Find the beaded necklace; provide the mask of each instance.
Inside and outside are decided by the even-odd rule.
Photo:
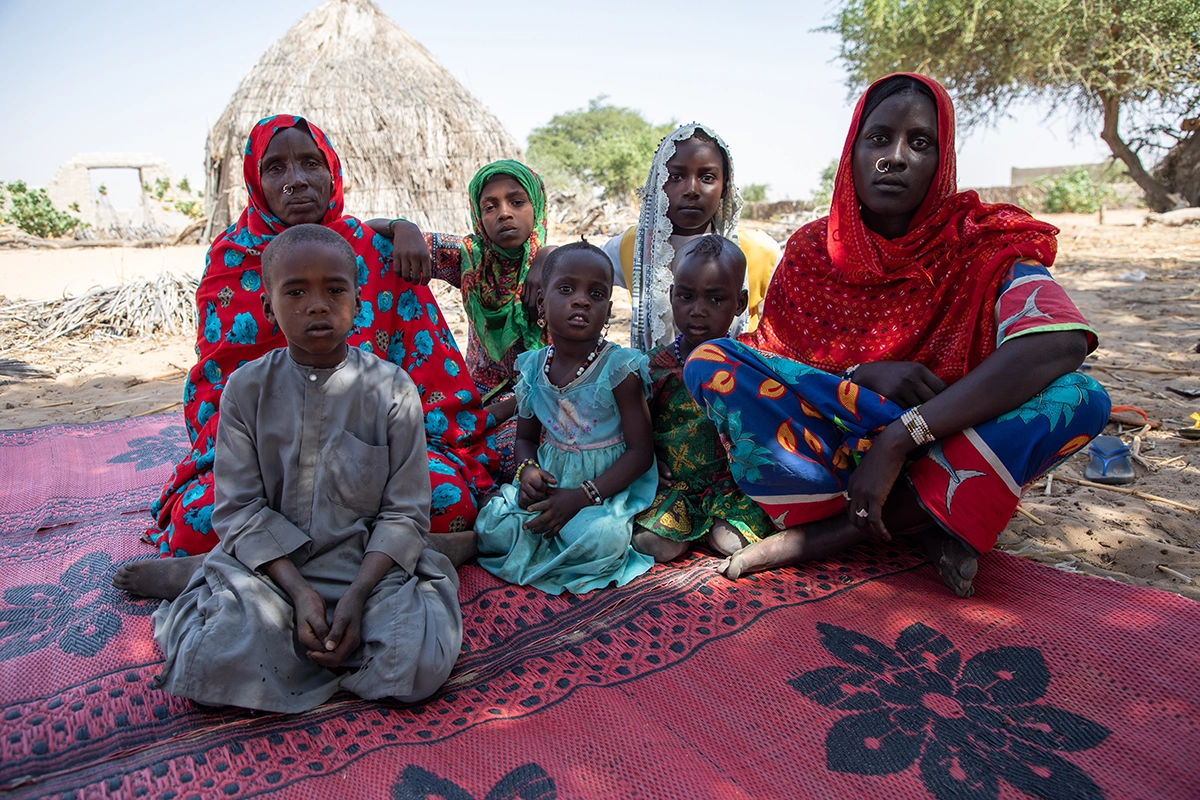
[[[605,338],[600,338],[596,346],[577,369],[573,381],[581,377],[595,360],[606,343]],[[542,370],[549,380],[550,371],[555,353],[555,349],[553,345],[549,345],[546,360]]]
[[[674,354],[677,361],[681,366],[685,363],[680,351],[680,342],[682,338],[682,332],[675,337],[673,344]]]

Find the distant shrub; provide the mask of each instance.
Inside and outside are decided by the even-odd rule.
[[[767,199],[767,191],[769,188],[769,184],[749,184],[741,188],[744,202],[765,202]]]
[[[14,224],[26,233],[43,238],[57,238],[74,232],[80,225],[80,219],[55,209],[44,189],[30,190],[23,181],[13,181],[4,187],[7,191],[7,198],[0,197],[0,201],[7,199],[8,208],[3,217],[4,221]]]
[[[820,182],[818,188],[813,193],[813,202],[815,207],[829,206],[831,204],[834,185],[838,167],[838,160],[834,159],[824,168],[820,174]]]
[[[1043,211],[1050,213],[1074,213],[1089,214],[1097,212],[1102,204],[1112,192],[1106,185],[1095,182],[1084,167],[1076,167],[1057,176],[1044,178],[1035,183],[1045,191],[1043,202]]]

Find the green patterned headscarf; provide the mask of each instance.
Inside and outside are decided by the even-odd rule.
[[[543,184],[539,176],[523,164],[514,160],[501,160],[486,165],[475,174],[469,185],[474,234],[464,237],[462,245],[462,287],[467,315],[487,354],[493,360],[499,362],[513,345],[520,342],[527,351],[542,347],[542,332],[528,316],[521,298],[527,274],[538,249],[544,245],[546,234],[546,200]],[[529,238],[519,249],[506,250],[489,241],[483,226],[480,203],[483,186],[496,175],[506,175],[516,180],[529,196],[535,215],[534,228]]]

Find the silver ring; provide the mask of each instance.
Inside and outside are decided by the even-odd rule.
[[[294,188],[290,185],[285,185],[283,188],[283,193],[287,195],[293,195]]]
[[[860,518],[866,518],[870,515],[866,508],[862,508],[855,512],[855,515]]]
[[[879,158],[875,164],[875,168],[877,172],[882,173],[887,173],[890,169],[890,162],[888,162],[886,158]],[[881,169],[880,167],[881,162],[885,166]]]

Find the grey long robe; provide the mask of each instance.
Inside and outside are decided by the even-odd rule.
[[[422,404],[409,375],[388,362],[353,348],[339,367],[318,370],[296,364],[283,347],[239,368],[228,380],[222,395],[215,463],[215,501],[212,523],[221,545],[210,552],[181,595],[155,612],[155,637],[167,658],[156,684],[170,693],[211,705],[231,705],[280,712],[297,712],[314,708],[342,688],[367,699],[392,698],[411,703],[431,695],[447,678],[460,651],[462,632],[457,575],[448,559],[425,546],[431,498]],[[286,555],[327,603],[327,622],[369,550],[384,552],[398,564],[380,581],[364,606],[361,645],[336,674],[310,661],[296,637],[291,599],[259,568]]]

